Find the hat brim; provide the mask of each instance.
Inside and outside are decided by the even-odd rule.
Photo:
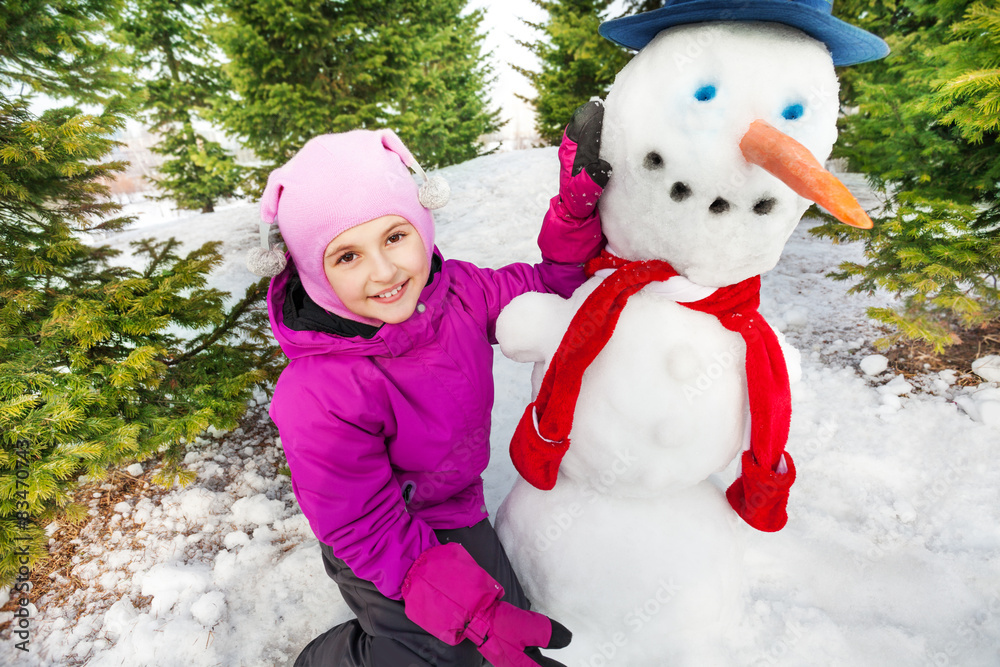
[[[677,5],[671,5],[647,12],[606,21],[599,26],[599,34],[618,44],[634,50],[641,50],[661,31],[670,27],[694,23],[728,21],[757,21],[776,22],[797,28],[826,45],[836,66],[851,65],[883,58],[889,53],[889,47],[883,40],[875,35],[807,5],[781,0],[764,0],[737,3],[719,0],[697,0]]]

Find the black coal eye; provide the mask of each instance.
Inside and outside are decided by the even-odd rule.
[[[753,212],[758,215],[766,215],[771,213],[776,203],[776,199],[772,198],[763,198],[756,203],[753,208]]]
[[[653,170],[661,169],[664,165],[664,161],[661,155],[654,151],[651,151],[645,157],[644,162],[644,166],[646,169]]]

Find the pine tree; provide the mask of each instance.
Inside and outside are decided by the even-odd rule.
[[[542,67],[536,72],[515,66],[534,86],[537,96],[532,99],[523,98],[533,106],[536,112],[536,130],[546,143],[556,146],[560,143],[564,129],[576,108],[595,96],[603,98],[607,93],[617,73],[631,58],[629,52],[600,36],[598,29],[611,0],[533,0],[534,4],[546,11],[549,17],[546,23],[525,22],[544,36],[535,42],[519,42],[538,57]]]
[[[256,152],[265,164],[256,171],[258,191],[269,169],[288,160],[308,139],[319,134],[363,128],[391,128],[399,134],[426,169],[468,160],[482,153],[478,138],[497,129],[498,111],[490,111],[486,90],[492,75],[480,52],[482,37],[478,33],[483,11],[465,12],[467,0],[441,0],[431,3],[415,0],[364,0],[346,3],[315,3],[308,0],[279,0],[265,5],[251,0],[224,0],[225,16],[216,27],[216,39],[230,59],[227,68],[235,95],[223,103],[218,117],[228,130]]]
[[[415,3],[408,29],[403,31],[412,42],[413,53],[407,54],[409,77],[400,81],[401,88],[396,94],[396,112],[389,124],[412,150],[425,168],[437,168],[466,161],[484,154],[480,138],[499,129],[499,111],[491,108],[488,90],[494,79],[492,67],[483,59],[482,44],[484,37],[480,31],[485,10],[479,9],[466,13],[467,0],[438,0],[433,3]]]
[[[46,554],[45,525],[55,519],[83,514],[70,500],[80,477],[100,478],[109,466],[162,453],[168,462],[162,480],[185,474],[177,469],[187,441],[208,426],[231,427],[244,409],[253,386],[274,375],[275,355],[266,338],[266,315],[259,306],[265,283],[258,283],[230,310],[224,308],[226,293],[206,287],[207,274],[220,260],[217,244],[208,244],[181,257],[176,240],[139,242],[135,251],[149,260],[142,271],[113,265],[114,251],[87,241],[86,231],[119,229],[130,221],[108,197],[108,183],[125,164],[105,161],[134,104],[116,93],[127,88],[128,78],[122,74],[123,55],[112,48],[106,34],[121,5],[105,0],[55,0],[4,6],[0,13],[0,110],[0,586],[21,575]],[[54,108],[38,116],[30,111],[34,91],[57,95],[71,93],[102,110],[86,113],[75,107]]]
[[[891,4],[873,0],[845,0],[835,7],[842,17],[885,37],[893,51],[884,62],[865,64],[843,74],[842,100],[846,108],[857,110],[843,118],[841,136],[834,155],[847,158],[850,169],[867,174],[870,183],[887,203],[873,217],[876,226],[869,232],[851,232],[828,223],[816,232],[839,240],[863,239],[867,263],[844,263],[834,277],[856,280],[851,292],[887,290],[903,299],[899,309],[872,309],[869,316],[892,327],[891,334],[878,342],[883,346],[907,339],[928,341],[938,352],[960,339],[961,330],[1000,318],[1000,186],[1000,150],[997,114],[998,65],[1000,61],[997,10],[975,2],[912,0]]]
[[[160,166],[156,184],[165,194],[159,198],[173,199],[179,208],[213,212],[216,201],[236,196],[243,178],[243,170],[218,142],[210,141],[195,129],[195,123],[209,114],[212,101],[227,89],[227,83],[215,55],[214,45],[207,39],[205,28],[212,5],[208,0],[131,0],[127,5],[116,35],[117,39],[130,47],[134,58],[133,67],[142,73],[145,97],[142,107],[152,132],[162,136],[153,151],[169,158]]]
[[[56,98],[70,98],[86,102],[98,101],[108,93],[121,90],[129,79],[121,70],[122,54],[102,37],[106,30],[108,17],[114,17],[121,8],[121,0],[22,0],[18,2],[5,2],[0,12],[0,83],[22,86],[18,96],[43,91]],[[12,91],[5,91],[4,95],[10,100]]]

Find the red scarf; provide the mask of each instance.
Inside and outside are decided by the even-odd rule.
[[[756,276],[738,284],[718,289],[706,299],[678,305],[716,316],[726,329],[741,334],[746,345],[746,368],[751,418],[751,448],[742,454],[742,474],[726,492],[728,501],[745,521],[761,531],[779,531],[787,521],[786,507],[789,489],[795,478],[794,463],[784,450],[788,435],[791,411],[789,382],[784,357],[774,332],[759,313],[760,276]],[[547,370],[535,401],[527,406],[511,441],[511,456],[516,469],[531,484],[545,491],[555,487],[560,461],[570,445],[569,435],[584,372],[609,341],[628,298],[649,284],[679,275],[666,261],[630,261],[605,253],[587,263],[587,272],[590,276],[602,269],[616,269],[589,296],[573,318]],[[784,454],[787,472],[776,472]]]

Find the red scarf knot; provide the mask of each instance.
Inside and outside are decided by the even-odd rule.
[[[746,369],[751,418],[751,447],[741,456],[742,474],[725,493],[732,507],[752,526],[763,531],[779,531],[787,521],[786,509],[789,489],[795,478],[794,463],[784,450],[787,441],[791,411],[790,387],[784,358],[774,332],[759,313],[760,276],[756,276],[731,286],[721,288],[702,300],[678,305],[716,316],[724,328],[740,334],[746,344]],[[550,363],[535,401],[527,406],[511,441],[511,459],[521,475],[536,487],[547,491],[555,486],[560,462],[570,445],[570,432],[583,374],[610,339],[629,297],[652,282],[665,281],[680,274],[662,260],[630,261],[605,253],[586,264],[588,276],[607,268],[616,269],[591,293],[576,313]],[[788,472],[776,472],[784,458]]]

